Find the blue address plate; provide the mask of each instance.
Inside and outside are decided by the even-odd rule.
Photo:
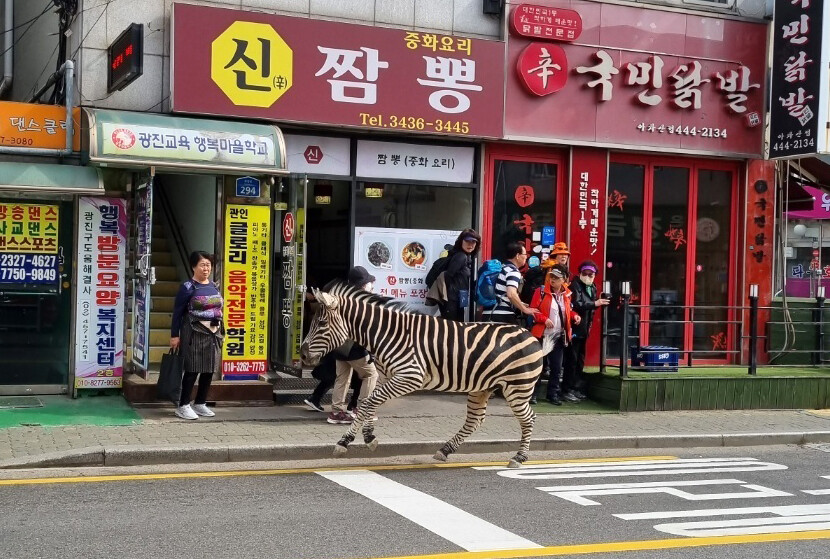
[[[41,284],[50,284],[57,283],[59,278],[58,269],[58,255],[52,255],[15,253],[0,253],[0,283]]]

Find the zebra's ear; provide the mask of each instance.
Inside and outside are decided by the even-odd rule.
[[[313,287],[311,289],[312,296],[313,296],[315,300],[319,300],[318,298],[319,294],[321,291],[320,289]]]
[[[333,296],[327,293],[318,290],[315,294],[315,298],[323,305],[330,310],[336,309],[338,304],[338,300]]]

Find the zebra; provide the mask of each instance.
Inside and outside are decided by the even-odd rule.
[[[495,389],[500,389],[521,426],[521,443],[518,451],[507,465],[514,468],[526,461],[535,415],[529,403],[542,368],[542,350],[539,342],[525,329],[512,325],[493,323],[461,323],[418,313],[399,301],[352,288],[342,282],[327,286],[327,291],[313,290],[320,307],[301,346],[302,361],[313,366],[327,353],[351,339],[369,350],[389,379],[374,390],[359,407],[355,418],[347,432],[335,445],[334,456],[344,455],[361,426],[365,443],[371,451],[377,448],[373,421],[377,408],[387,400],[421,389],[448,392],[468,393],[466,418],[462,428],[435,453],[434,460],[445,461],[484,420],[488,401]]]

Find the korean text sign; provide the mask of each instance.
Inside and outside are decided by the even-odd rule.
[[[269,314],[270,208],[266,206],[226,205],[226,219],[223,284],[225,334],[222,371],[223,377],[237,380],[254,378],[267,371],[268,327]]]
[[[173,55],[173,111],[261,118],[281,121],[310,122],[374,129],[389,129],[460,136],[502,137],[504,43],[500,42],[401,30],[175,3],[173,15],[174,34]]]
[[[448,245],[452,247],[460,231],[358,227],[355,230],[355,244],[354,263],[366,268],[376,279],[373,293],[401,300],[417,307],[423,308],[428,288],[425,283],[426,276],[433,262],[439,258]]]
[[[0,203],[0,253],[58,254],[58,247],[59,206],[55,205],[4,203]]]
[[[126,200],[117,198],[81,197],[78,203],[78,252],[76,262],[76,281],[77,291],[75,357],[75,388],[117,388],[122,386],[124,353],[123,342],[125,271],[127,236]]]
[[[772,87],[770,103],[770,127],[769,158],[788,157],[826,151],[829,93],[828,88],[828,61],[830,57],[825,51],[830,47],[830,39],[823,37],[829,24],[830,11],[821,0],[776,0],[773,34]]]
[[[62,149],[66,148],[66,108],[58,105],[43,105],[27,103],[7,102],[0,102],[0,146],[28,148]],[[80,109],[75,109],[73,113],[74,124],[73,133],[73,150],[78,151],[80,147]]]
[[[675,152],[731,154],[757,157],[763,153],[763,137],[766,25],[612,4],[546,0],[535,3],[578,11],[583,23],[581,33],[573,43],[535,39],[510,33],[508,41],[505,118],[505,137],[617,146],[653,147]]]

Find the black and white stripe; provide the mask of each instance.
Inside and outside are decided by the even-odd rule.
[[[377,387],[360,407],[356,420],[335,449],[342,454],[362,424],[365,442],[373,448],[376,444],[372,423],[365,423],[365,419],[374,417],[377,407],[388,400],[420,389],[468,393],[466,421],[460,431],[435,454],[436,459],[445,460],[483,421],[488,400],[495,389],[499,388],[519,421],[521,428],[521,446],[509,465],[517,466],[526,460],[535,415],[529,404],[536,381],[542,370],[542,353],[540,343],[526,330],[512,325],[493,323],[460,323],[409,311],[398,302],[339,284],[330,287],[327,293],[316,292],[321,308],[311,326],[302,348],[304,358],[313,362],[349,339],[367,348],[390,379]]]

